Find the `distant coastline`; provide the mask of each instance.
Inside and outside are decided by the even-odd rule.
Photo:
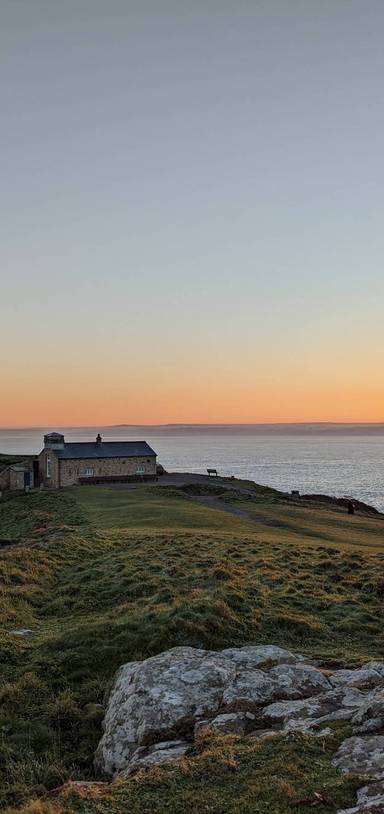
[[[384,435],[384,423],[347,423],[325,422],[305,422],[301,423],[273,423],[251,424],[181,424],[147,425],[121,424],[108,426],[109,429],[128,429],[154,431],[159,434],[174,434],[180,432],[187,434],[203,433],[212,434],[226,434],[285,435],[337,434],[342,435]]]
[[[302,422],[290,423],[257,423],[241,424],[219,423],[213,424],[203,423],[136,424],[124,423],[108,425],[46,425],[26,427],[0,427],[0,432],[18,432],[39,431],[43,432],[49,429],[72,430],[127,430],[135,433],[140,432],[166,436],[181,434],[186,435],[203,434],[226,435],[299,435],[303,436],[314,435],[335,435],[384,436],[384,423],[332,422]]]

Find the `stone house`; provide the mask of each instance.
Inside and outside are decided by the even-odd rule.
[[[0,471],[0,491],[20,491],[34,486],[34,469],[32,461],[20,462],[10,464]]]
[[[39,467],[39,480],[45,487],[56,488],[78,484],[154,480],[156,476],[156,454],[145,441],[110,441],[104,442],[99,434],[94,442],[66,442],[63,434],[53,432],[44,436],[44,448],[38,457]]]

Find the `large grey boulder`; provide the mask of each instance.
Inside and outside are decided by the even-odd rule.
[[[219,653],[214,653],[187,647],[177,647],[142,662],[125,665],[118,673],[116,682],[111,694],[104,722],[104,732],[96,754],[96,763],[104,773],[112,775],[125,769],[137,748],[172,739],[176,734],[191,731],[197,719],[215,715],[222,703],[223,691],[235,677],[235,667],[229,659]]]
[[[331,731],[328,727],[329,720],[350,720],[355,734],[370,733],[371,737],[354,737],[343,743],[333,761],[344,771],[364,771],[379,764],[384,752],[384,691],[377,683],[382,684],[381,663],[375,661],[356,671],[323,671],[305,662],[303,658],[273,645],[262,645],[227,649],[221,653],[187,647],[177,647],[141,662],[129,662],[119,670],[110,696],[103,724],[103,734],[96,753],[96,765],[104,773],[111,776],[178,759],[184,754],[190,742],[204,728],[216,733],[244,735],[250,733],[260,738],[279,731],[301,730],[310,734],[325,736]]]
[[[348,773],[353,772],[359,774],[363,774],[380,779],[384,778],[384,735],[373,735],[363,737],[359,736],[351,737],[345,740],[341,745],[332,760],[332,765],[339,769],[344,773]]]

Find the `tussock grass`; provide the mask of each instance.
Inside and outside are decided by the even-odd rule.
[[[3,588],[0,602],[2,682],[0,686],[0,800],[9,806],[73,778],[94,779],[92,757],[100,735],[104,699],[118,666],[125,661],[144,658],[172,646],[185,644],[216,649],[236,644],[272,642],[319,657],[326,663],[355,664],[384,654],[383,607],[384,519],[348,517],[326,509],[297,509],[295,532],[269,525],[271,518],[289,525],[296,508],[279,504],[274,495],[256,494],[254,511],[267,522],[251,521],[202,505],[181,490],[147,487],[123,491],[86,487],[62,492],[24,495],[0,504],[0,537],[17,541],[1,552],[0,577]],[[51,814],[50,806],[68,811],[201,811],[233,811],[241,798],[244,811],[267,811],[267,795],[272,793],[270,811],[292,811],[292,800],[319,784],[332,790],[331,798],[348,806],[351,786],[330,770],[325,745],[298,738],[279,742],[278,748],[252,741],[218,742],[187,758],[185,770],[165,769],[151,777],[116,787],[91,805],[77,795],[68,802],[42,802],[41,814]],[[24,640],[8,632],[18,626],[33,628],[34,635]],[[224,767],[228,748],[235,752],[236,772]],[[297,778],[287,767],[296,766],[300,749],[303,771]],[[308,535],[297,530],[300,526],[319,535],[308,542]],[[251,808],[256,794],[260,796],[260,809]],[[347,542],[351,529],[358,530],[351,544]],[[280,777],[282,785],[269,783],[272,776]],[[40,813],[35,803],[24,811]]]
[[[187,757],[176,766],[169,765],[141,773],[125,782],[118,782],[102,787],[95,785],[84,787],[67,783],[54,800],[35,801],[19,809],[19,814],[107,814],[163,814],[168,811],[177,814],[207,811],[213,814],[237,814],[239,810],[243,814],[309,814],[315,805],[322,811],[334,811],[343,806],[352,804],[358,779],[342,776],[330,766],[330,759],[343,734],[339,733],[324,741],[299,734],[273,737],[261,741],[233,736],[207,738],[190,751]]]

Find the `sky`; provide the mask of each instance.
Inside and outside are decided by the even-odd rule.
[[[1,0],[0,7],[0,427],[185,422],[384,421],[384,228],[384,93],[384,0],[177,0]]]

